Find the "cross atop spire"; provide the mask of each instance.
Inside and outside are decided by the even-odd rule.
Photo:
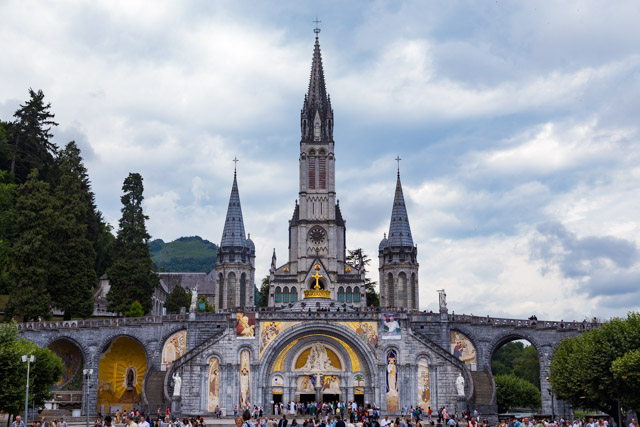
[[[236,173],[237,163],[239,160],[238,161],[237,156],[234,156],[234,159],[232,160],[234,163],[234,177]]]
[[[315,23],[315,26],[314,33],[316,33],[316,37],[320,32],[321,31],[320,29],[318,25],[318,24],[322,22],[323,21],[318,20],[318,18],[316,15],[316,20],[311,22]]]
[[[413,247],[413,241],[404,199],[402,185],[400,179],[399,169],[398,172],[397,181],[388,236],[390,246],[400,246]],[[397,159],[398,163],[399,155]]]
[[[402,159],[398,156],[400,155],[398,155],[395,160],[397,161],[398,165],[397,167],[398,171],[398,177],[400,172],[399,171],[400,162]]]

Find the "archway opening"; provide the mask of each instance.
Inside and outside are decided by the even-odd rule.
[[[116,409],[122,412],[127,412],[140,404],[143,380],[147,371],[147,358],[144,350],[138,341],[130,337],[122,336],[113,339],[100,356],[98,375],[98,390],[97,411],[101,413],[115,413]]]
[[[48,349],[55,353],[63,362],[64,366],[62,377],[52,388],[55,398],[55,402],[60,409],[73,409],[77,407],[77,402],[82,400],[83,375],[82,370],[84,363],[83,355],[79,347],[72,341],[64,338],[56,340],[49,344]]]
[[[540,361],[538,353],[534,345],[526,339],[513,337],[506,340],[494,350],[491,360],[491,368],[496,386],[498,409],[501,413],[511,412],[538,413],[541,406],[540,377]]]

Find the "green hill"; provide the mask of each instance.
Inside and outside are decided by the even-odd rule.
[[[214,268],[217,255],[217,246],[213,243],[198,236],[182,237],[174,241],[167,243],[160,239],[149,242],[149,248],[151,252],[151,256],[159,271],[178,272],[201,272],[208,273]]]

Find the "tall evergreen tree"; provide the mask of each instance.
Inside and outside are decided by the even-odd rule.
[[[154,266],[147,243],[151,237],[146,231],[145,221],[149,218],[144,215],[142,206],[143,196],[143,186],[141,174],[130,173],[124,182],[122,187],[124,194],[121,198],[123,206],[121,210],[122,214],[119,224],[114,254],[114,262],[107,272],[111,288],[107,296],[109,303],[109,309],[114,312],[123,313],[129,310],[134,301],[138,301],[142,306],[144,313],[148,313],[152,307],[151,297],[159,282],[159,277],[154,271]]]
[[[365,276],[365,280],[366,302],[367,306],[374,306],[378,307],[380,304],[380,296],[375,287],[376,282],[371,280],[367,277],[368,267],[371,261],[369,257],[363,251],[361,247],[354,250],[349,250],[345,260],[358,268],[364,268]]]
[[[52,119],[56,116],[50,112],[51,104],[44,102],[44,95],[42,90],[35,91],[29,88],[30,99],[15,112],[16,120],[13,125],[11,137],[12,149],[12,157],[9,171],[14,174],[18,183],[24,183],[32,168],[38,169],[42,178],[48,181],[50,171],[54,163],[54,156],[57,151],[57,147],[51,140],[52,136],[51,131],[52,127],[59,125]]]
[[[8,282],[9,250],[13,234],[12,231],[15,218],[14,203],[16,187],[10,174],[7,170],[2,170],[2,166],[0,166],[0,294],[5,294],[9,292]],[[4,165],[5,162],[10,159],[10,152],[8,147],[6,127],[7,123],[0,121],[0,165]]]
[[[75,142],[70,142],[60,154],[58,163],[60,179],[54,193],[58,209],[58,219],[54,236],[56,249],[53,253],[48,287],[54,306],[63,311],[65,320],[70,320],[72,316],[89,317],[93,314],[93,290],[97,283],[96,273],[94,269],[95,251],[87,235],[87,224],[89,215],[93,210],[92,195],[88,188],[88,178],[79,150]]]
[[[41,316],[45,318],[50,318],[51,297],[47,288],[52,255],[56,249],[52,238],[58,219],[58,213],[56,203],[50,192],[49,184],[39,180],[39,173],[35,168],[24,184],[18,187],[15,208],[15,230],[17,237],[10,250],[10,258],[12,262],[9,273],[9,281],[12,288],[6,310],[6,316],[10,318],[16,315],[22,316],[25,321]]]

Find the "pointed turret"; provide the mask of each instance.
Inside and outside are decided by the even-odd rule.
[[[389,230],[388,239],[388,244],[391,246],[400,246],[413,247],[413,241],[404,199],[399,170],[398,169],[397,181]]]
[[[220,247],[244,247],[246,243],[244,225],[238,189],[236,172],[234,170],[234,178],[225,221]]]
[[[303,142],[326,142],[333,141],[333,111],[331,107],[330,97],[327,95],[318,34],[320,29],[316,29],[316,35],[308,91],[305,97],[301,114],[301,130]]]
[[[216,270],[217,309],[224,309],[240,307],[242,308],[254,305],[253,295],[255,266],[255,246],[250,237],[245,239],[245,232],[238,188],[236,171],[234,169],[234,177],[221,242],[217,254]]]
[[[398,167],[397,181],[388,236],[384,236],[379,246],[379,262],[381,307],[405,307],[411,309],[418,309],[419,305],[418,271],[419,267],[417,260],[417,248],[413,242],[400,177],[400,172]],[[395,159],[399,162],[399,157]]]

